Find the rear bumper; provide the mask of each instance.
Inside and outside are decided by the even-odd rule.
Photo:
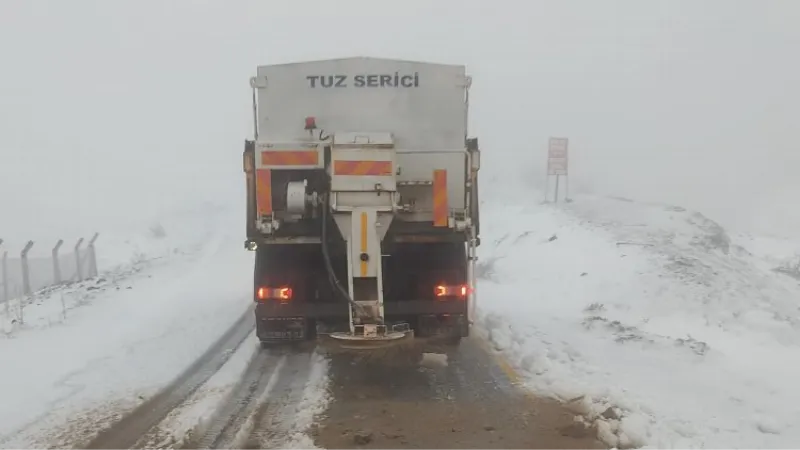
[[[323,303],[291,302],[283,304],[275,301],[257,302],[255,311],[258,318],[286,318],[301,317],[313,319],[348,320],[348,305],[344,302]],[[458,315],[467,313],[467,302],[459,300],[435,301],[431,300],[413,300],[409,301],[396,301],[384,303],[384,313],[388,321],[393,317],[402,317],[422,315]]]
[[[347,304],[343,302],[329,303],[298,303],[259,302],[255,310],[258,338],[263,341],[290,341],[306,339],[316,334],[317,326],[326,329],[343,331],[347,329],[349,320]],[[449,335],[468,336],[469,330],[466,302],[458,300],[444,301],[421,300],[417,301],[391,302],[385,303],[385,318],[387,323],[410,322],[420,336],[441,335]]]

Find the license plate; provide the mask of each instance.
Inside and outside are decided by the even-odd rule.
[[[283,331],[268,331],[263,333],[266,338],[273,339],[303,339],[303,330],[285,330]]]

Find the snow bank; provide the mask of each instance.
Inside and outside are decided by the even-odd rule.
[[[479,320],[493,344],[525,375],[530,389],[569,401],[572,408],[591,418],[608,444],[623,447],[771,447],[792,445],[800,440],[800,389],[792,382],[800,376],[800,332],[798,316],[799,281],[772,269],[789,255],[788,248],[800,249],[796,242],[731,235],[705,216],[668,205],[645,205],[619,199],[579,197],[571,204],[526,206],[484,206],[484,244],[481,250]],[[773,246],[785,250],[780,256],[770,252]]]
[[[87,439],[64,430],[75,417],[96,409],[109,416],[118,416],[124,412],[117,407],[103,407],[121,400],[130,409],[167,384],[208,348],[249,306],[253,255],[242,248],[239,215],[209,211],[196,211],[183,216],[173,215],[163,242],[139,247],[145,256],[111,270],[101,271],[101,279],[58,290],[23,303],[23,324],[15,315],[14,303],[3,320],[5,334],[0,337],[0,358],[3,362],[0,390],[0,445],[15,447],[46,446],[55,441],[61,444]],[[87,417],[86,422],[95,427],[101,417]]]

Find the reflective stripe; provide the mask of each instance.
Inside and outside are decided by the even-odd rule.
[[[314,166],[318,165],[319,157],[318,151],[314,150],[294,150],[290,151],[261,151],[261,164],[265,166]]]
[[[336,160],[334,163],[334,175],[359,176],[389,176],[393,173],[391,161],[356,161]]]
[[[256,169],[256,196],[258,215],[261,216],[269,215],[273,212],[272,207],[271,176],[271,169]]]
[[[435,227],[447,227],[449,214],[447,184],[447,171],[438,169],[433,172],[433,221]]]

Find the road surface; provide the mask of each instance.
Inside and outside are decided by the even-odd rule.
[[[425,354],[419,363],[403,365],[355,363],[343,356],[332,360],[332,390],[334,398],[315,436],[316,445],[323,448],[605,448],[587,433],[575,436],[573,416],[556,402],[534,398],[513,384],[508,369],[491,356],[476,338],[465,339],[456,349],[446,349],[441,353]]]
[[[296,421],[305,388],[315,367],[313,360],[321,354],[328,358],[331,400],[321,419],[311,426],[310,436],[314,445],[323,448],[605,448],[589,431],[576,427],[571,413],[554,401],[535,398],[514,384],[512,371],[488,351],[480,338],[470,337],[457,345],[385,351],[368,360],[312,344],[260,349],[251,361],[231,396],[216,410],[215,419],[198,434],[186,440],[183,448],[283,448],[297,437]],[[224,362],[219,348],[237,347],[252,330],[253,320],[246,315],[198,362],[171,386],[83,446],[87,448],[143,448],[169,412],[178,406]]]

